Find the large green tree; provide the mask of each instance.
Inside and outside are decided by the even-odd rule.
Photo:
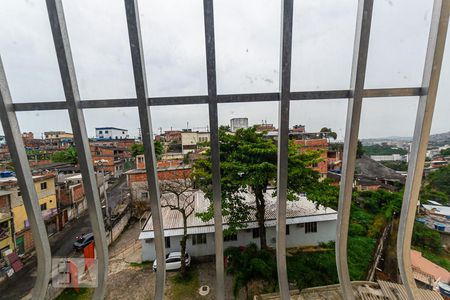
[[[225,127],[220,127],[219,131],[221,170],[222,202],[223,215],[227,217],[230,226],[228,231],[233,232],[239,228],[246,227],[245,222],[249,220],[251,215],[250,211],[254,210],[260,231],[260,242],[262,249],[267,247],[264,217],[266,206],[265,194],[270,187],[275,187],[277,178],[277,142],[265,137],[263,133],[257,132],[255,128],[240,129],[234,134],[230,133]],[[320,174],[309,167],[321,160],[319,151],[300,151],[300,148],[290,141],[288,151],[288,200],[296,200],[299,193],[306,193],[309,199],[321,204],[331,201],[335,202],[337,198],[337,190],[320,179]],[[206,194],[210,200],[212,193],[211,178],[212,180],[210,151],[207,151],[205,158],[196,161],[193,175],[197,184]],[[212,207],[209,211],[200,215],[205,221],[213,217]],[[247,192],[253,194],[255,201],[254,205],[245,201]]]
[[[69,146],[66,150],[58,151],[54,152],[51,158],[53,162],[63,162],[67,163],[76,164],[78,163],[78,156],[76,150],[74,146]]]

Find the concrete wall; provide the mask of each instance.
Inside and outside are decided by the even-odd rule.
[[[305,234],[305,228],[294,224],[289,225],[289,230],[290,232],[286,240],[288,249],[290,247],[317,245],[322,242],[334,241],[336,237],[335,235],[336,221],[325,221],[321,222],[317,222],[317,232]],[[214,233],[206,233],[207,243],[199,245],[192,245],[192,239],[188,237],[187,246],[187,250],[190,255],[195,257],[198,256],[214,255],[215,251],[214,238]],[[253,238],[253,234],[252,229],[245,229],[238,232],[237,237],[237,241],[224,241],[224,249],[233,246],[245,246],[251,243],[256,243],[259,247],[259,238]],[[142,240],[142,257],[143,261],[153,261],[156,257],[155,249],[153,239],[146,240]],[[268,227],[266,230],[267,243],[269,247],[275,248],[275,241],[276,234],[275,227]],[[166,248],[166,252],[180,251],[180,236],[172,236],[170,239],[170,248]]]

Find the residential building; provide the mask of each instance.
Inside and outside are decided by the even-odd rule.
[[[300,146],[300,151],[304,152],[307,151],[319,151],[321,160],[311,166],[314,170],[320,173],[322,177],[326,177],[328,170],[328,156],[327,158],[328,150],[328,140],[324,138],[319,138],[317,139],[295,139],[294,142],[296,145]]]
[[[47,139],[73,139],[73,133],[68,133],[64,131],[47,131],[49,132],[44,132],[44,138]]]
[[[239,129],[244,129],[248,128],[248,118],[233,118],[231,119],[230,120],[230,128],[231,132],[235,132]]]
[[[81,174],[79,173],[63,177],[58,181],[57,188],[58,201],[60,204],[60,211],[61,218],[60,222],[63,226],[67,222],[78,216],[87,209],[87,201],[85,197],[85,192]],[[104,175],[101,173],[97,173],[96,176],[98,189],[99,189],[100,196],[103,196],[108,187],[109,174]]]
[[[128,130],[114,127],[97,127],[99,128],[95,128],[97,140],[102,139],[111,140],[124,139],[128,139],[129,137]]]
[[[254,127],[255,127],[257,132],[266,132],[275,131],[277,130],[275,126],[272,124],[267,123],[263,123],[261,124],[255,124]]]
[[[195,132],[188,130],[187,131],[183,131],[181,134],[181,138],[182,154],[185,154],[194,152],[198,149],[199,145],[200,144],[204,143],[208,143],[210,140],[210,133],[208,132]]]
[[[130,170],[125,173],[127,180],[127,185],[131,193],[131,199],[134,201],[149,201],[147,174],[145,167],[144,155],[138,155],[136,158],[136,169]],[[172,180],[189,178],[192,171],[192,165],[185,165],[182,160],[165,160],[163,161],[158,161],[157,166],[157,175],[159,180]]]
[[[419,285],[425,288],[436,290],[438,289],[438,283],[441,282],[448,284],[450,283],[450,272],[443,267],[439,266],[422,256],[421,252],[411,249],[411,262],[413,274],[414,278]]]
[[[3,258],[6,251],[15,249],[15,243],[13,227],[13,220],[11,210],[11,201],[10,196],[11,192],[5,191],[0,190],[0,259]]]
[[[129,152],[129,149],[124,149],[106,146],[90,146],[91,153],[95,169],[96,170],[102,172],[106,172],[110,173],[114,177],[119,177],[124,171],[126,158],[125,157],[129,155],[124,153]]]
[[[379,161],[406,161],[406,155],[396,154],[393,154],[389,155],[370,155],[370,157],[372,160]]]
[[[335,210],[321,206],[317,207],[315,203],[300,195],[296,201],[287,201],[287,226],[286,247],[300,247],[317,245],[322,242],[334,241],[336,237],[335,233],[337,214]],[[214,220],[202,221],[195,213],[205,212],[210,207],[210,202],[200,190],[189,196],[195,198],[192,205],[195,212],[188,217],[187,224],[188,239],[187,244],[187,252],[193,257],[214,255],[215,251],[214,240]],[[164,235],[166,239],[166,252],[180,251],[180,242],[183,232],[183,220],[181,215],[178,211],[163,207],[162,212],[162,218],[164,222]],[[237,246],[245,246],[252,243],[259,245],[259,230],[254,210],[250,210],[249,222],[245,222],[245,228],[238,230],[235,234],[224,239],[224,247]],[[273,191],[269,191],[265,194],[266,204],[265,222],[267,242],[268,246],[274,248],[276,240],[276,216],[277,200],[273,195]],[[142,242],[142,259],[146,261],[155,259],[154,235],[152,218],[150,215],[139,237]],[[253,195],[248,193],[242,193],[249,205],[255,205],[255,199]],[[228,226],[227,220],[224,216],[223,224],[225,230]],[[161,197],[173,197],[173,194],[165,194]]]
[[[126,158],[131,158],[131,154],[130,150],[132,145],[136,143],[136,140],[129,138],[128,139],[108,140],[103,139],[95,140],[91,140],[90,143],[91,146],[103,146],[112,147],[120,149],[123,149],[123,157]]]
[[[25,141],[34,139],[34,135],[33,132],[23,132],[22,135],[22,139]]]
[[[9,194],[11,203],[11,209],[14,227],[15,242],[18,253],[23,253],[31,251],[34,247],[33,239],[31,233],[30,226],[19,188],[15,177],[7,177],[5,178],[0,178],[0,189],[3,193],[7,192]],[[48,174],[44,175],[33,176],[34,183],[38,198],[38,201],[48,234],[51,235],[58,231],[58,222],[57,217],[58,213],[56,192],[55,185],[55,174]]]

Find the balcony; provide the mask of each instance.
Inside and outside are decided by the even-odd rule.
[[[338,90],[291,90],[291,67],[294,0],[283,0],[281,20],[280,62],[279,67],[279,91],[241,94],[222,94],[218,92],[216,73],[215,26],[213,0],[203,0],[205,55],[207,74],[207,94],[170,97],[151,97],[148,90],[137,0],[125,0],[125,9],[136,97],[98,100],[81,99],[63,7],[61,0],[46,0],[47,8],[59,69],[64,90],[65,101],[13,103],[6,76],[5,67],[0,60],[0,117],[13,160],[18,179],[26,188],[23,192],[24,205],[34,213],[28,216],[37,250],[39,265],[33,298],[44,299],[50,278],[51,261],[49,244],[37,199],[17,119],[16,113],[27,111],[46,111],[63,110],[68,113],[74,136],[95,241],[98,264],[98,284],[93,297],[98,300],[105,297],[108,268],[108,250],[100,200],[83,112],[87,109],[138,108],[140,127],[143,137],[153,137],[153,129],[149,107],[203,104],[208,106],[209,125],[211,134],[212,194],[214,221],[216,284],[214,288],[216,299],[224,299],[224,251],[221,202],[221,171],[218,132],[219,128],[218,105],[232,103],[277,102],[279,106],[279,129],[276,135],[278,143],[277,187],[276,219],[276,253],[279,294],[262,296],[262,299],[305,299],[327,295],[332,299],[435,299],[440,299],[436,293],[421,290],[416,287],[410,261],[411,239],[424,162],[437,94],[443,59],[450,11],[450,0],[435,0],[431,18],[431,25],[421,86],[405,87],[365,88],[365,81],[370,35],[372,24],[373,0],[358,0],[356,23],[349,88]],[[287,275],[286,256],[286,207],[288,176],[289,106],[296,101],[319,101],[325,99],[340,99],[348,101],[348,113],[346,123],[336,234],[336,262],[339,285],[306,289],[299,292],[290,289]],[[347,260],[348,231],[359,129],[363,99],[410,97],[419,97],[419,102],[398,233],[397,248],[398,265],[403,285],[379,282],[351,282]],[[163,224],[154,145],[152,139],[144,138],[145,162],[151,201],[152,223],[158,268],[156,274],[154,299],[163,299],[166,276]]]

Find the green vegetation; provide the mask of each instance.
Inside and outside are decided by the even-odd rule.
[[[199,279],[199,275],[197,270],[191,270],[185,275],[187,276],[182,277],[178,274],[170,278],[171,287],[170,288],[170,294],[167,298],[175,300],[194,299],[203,299],[197,292],[200,285]]]
[[[259,250],[255,244],[250,244],[244,249],[237,247],[231,247],[225,250],[225,255],[229,257],[229,263],[227,267],[227,272],[233,276],[233,293],[236,297],[240,289],[244,288],[248,297],[253,295],[249,295],[249,284],[255,280],[264,282],[264,292],[275,292],[278,284],[277,279],[276,259],[275,252],[270,250]],[[338,283],[338,278],[336,266],[334,243],[323,244],[321,251],[309,252],[298,252],[293,255],[287,257],[287,269],[289,281],[296,284],[299,289],[316,286],[320,286]],[[348,259],[350,276],[352,280],[364,280],[369,265],[371,261],[376,241],[367,237],[349,237]]]
[[[390,155],[395,154],[406,155],[407,151],[403,149],[399,148],[382,145],[376,144],[368,146],[363,146],[363,149],[366,155]]]
[[[138,155],[144,154],[144,146],[143,144],[139,144],[135,143],[131,146],[130,151],[133,157],[135,157]],[[162,155],[164,151],[164,148],[162,142],[158,141],[154,141],[155,151],[155,155],[158,157]]]
[[[26,150],[26,153],[29,160],[49,160],[51,159],[51,155],[44,150],[32,149],[34,150]]]
[[[408,167],[408,163],[405,161],[385,161],[381,162],[383,165],[396,171],[407,171]]]
[[[444,149],[440,151],[441,155],[446,156],[450,156],[450,148],[446,148],[448,149]]]
[[[55,299],[58,300],[86,300],[91,299],[94,291],[94,289],[90,288],[80,288],[78,292],[73,288],[67,288],[63,290],[63,292]]]
[[[413,232],[412,241],[412,245],[436,254],[441,254],[443,250],[442,247],[442,243],[440,235],[438,232],[429,228],[425,225],[419,222],[415,222]]]
[[[439,202],[443,204],[447,204],[450,200],[450,166],[446,166],[439,169],[429,174],[424,185],[421,197],[424,200],[433,200]]]
[[[422,252],[423,257],[450,271],[450,255],[444,251],[443,252],[442,242],[440,234],[436,231],[419,222],[415,222],[413,232],[412,241],[412,245],[413,249]]]
[[[226,233],[234,232],[237,228],[242,228],[249,219],[249,210],[256,209],[256,216],[259,226],[261,247],[266,248],[267,244],[264,223],[264,217],[266,202],[264,194],[270,186],[276,186],[277,174],[277,145],[276,141],[266,138],[263,133],[256,132],[256,128],[240,129],[234,134],[230,134],[225,127],[220,127],[219,132],[221,167],[222,201],[223,215],[227,217],[230,226]],[[338,190],[325,182],[320,181],[320,174],[308,167],[322,160],[319,151],[300,151],[299,147],[290,140],[288,151],[288,200],[296,200],[298,193],[307,193],[310,200],[320,203],[336,202]],[[212,187],[211,154],[208,149],[205,159],[196,160],[194,175],[197,185],[205,192],[209,199],[212,199]],[[249,206],[242,193],[252,193],[255,197],[256,207]],[[209,220],[213,218],[212,206],[208,212],[200,215],[203,220]]]
[[[77,164],[78,162],[78,156],[76,150],[74,146],[69,146],[66,150],[54,152],[51,158],[53,162],[62,162],[66,163]]]
[[[323,135],[321,134],[321,137],[324,138],[333,138],[333,140],[336,140],[337,138],[337,133],[332,130],[331,128],[323,127],[322,129],[321,127],[320,133],[324,133]]]

